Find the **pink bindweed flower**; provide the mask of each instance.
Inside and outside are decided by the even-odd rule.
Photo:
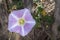
[[[10,15],[9,16],[8,29],[10,32],[14,32],[18,33],[22,36],[26,36],[32,29],[36,23],[31,14],[29,9],[26,8],[24,9],[12,11]]]

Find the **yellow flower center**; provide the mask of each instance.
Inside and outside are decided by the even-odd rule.
[[[19,19],[19,25],[24,25],[25,21],[24,19]]]

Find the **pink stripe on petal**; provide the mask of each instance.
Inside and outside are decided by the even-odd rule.
[[[8,28],[12,27],[17,21],[11,14],[9,17]]]
[[[31,31],[35,24],[30,24],[26,23],[24,26],[24,34],[26,35]]]
[[[17,26],[9,31],[13,32],[20,33],[22,32],[21,26],[19,26],[17,25]]]
[[[25,18],[26,21],[34,21],[34,20],[30,12],[28,10],[27,12],[24,18]]]
[[[19,18],[23,16],[25,10],[23,9],[21,10],[13,11],[13,14],[17,16]]]

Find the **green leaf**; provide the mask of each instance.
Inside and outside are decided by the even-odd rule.
[[[41,12],[43,9],[44,8],[38,7],[38,11]]]
[[[48,24],[52,24],[54,22],[54,18],[52,16],[48,16],[48,15],[44,17],[44,19]]]

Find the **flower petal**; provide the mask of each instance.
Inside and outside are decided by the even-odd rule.
[[[25,36],[31,31],[35,24],[31,23],[33,24],[29,23],[26,23],[24,26],[24,34]]]
[[[9,15],[9,17],[8,28],[12,27],[17,21],[12,15]]]
[[[30,12],[31,11],[27,11],[26,15],[25,16],[25,20],[28,21],[34,21],[34,20]]]
[[[19,18],[23,16],[25,10],[23,9],[21,10],[13,11],[13,14],[17,16]]]
[[[11,28],[10,32],[14,32],[18,33],[22,32],[21,29],[22,31],[21,26],[17,26],[19,25],[15,26],[12,30]]]

